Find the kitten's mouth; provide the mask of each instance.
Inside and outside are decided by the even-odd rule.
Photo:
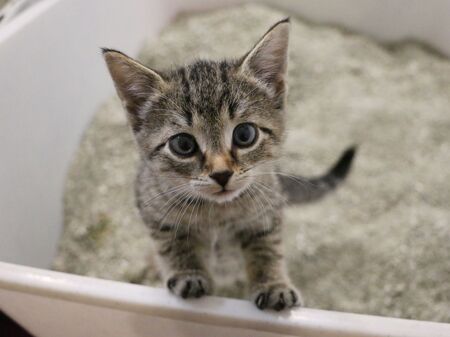
[[[229,202],[240,196],[246,189],[248,187],[248,183],[243,183],[245,184],[239,183],[241,184],[227,184],[227,186],[219,188],[217,185],[213,186],[208,186],[208,188],[205,188],[204,185],[197,189],[196,190],[200,197],[205,199],[219,203],[224,203]]]
[[[237,197],[241,194],[241,189],[239,188],[233,189],[229,189],[223,188],[222,190],[214,192],[210,194],[209,195],[209,199],[219,203],[222,203],[230,201]]]
[[[225,196],[233,193],[234,191],[235,193],[235,190],[231,190],[223,188],[223,189],[217,192],[213,193],[214,195]]]

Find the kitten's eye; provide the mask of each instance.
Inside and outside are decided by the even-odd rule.
[[[193,136],[190,135],[185,133],[181,133],[172,137],[169,141],[169,146],[172,152],[173,152],[177,155],[184,157],[188,157],[193,155],[197,150],[197,144]]]
[[[249,123],[242,123],[244,124],[240,124],[234,129],[233,134],[233,143],[237,146],[243,148],[248,147],[254,144],[257,138],[257,130],[255,126],[253,124]]]

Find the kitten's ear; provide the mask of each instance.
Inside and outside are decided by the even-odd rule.
[[[103,55],[116,88],[117,92],[129,114],[130,121],[134,130],[137,131],[144,116],[139,115],[143,113],[140,109],[150,96],[155,93],[161,91],[165,84],[164,80],[157,72],[146,67],[121,52],[109,49],[102,49]]]
[[[245,74],[253,77],[260,81],[276,96],[284,93],[285,87],[285,80],[287,69],[289,30],[290,27],[289,18],[287,18],[278,22],[269,29],[266,33],[248,53],[244,57],[241,64],[241,69]]]

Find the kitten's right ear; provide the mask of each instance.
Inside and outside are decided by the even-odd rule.
[[[144,116],[140,116],[142,113],[141,108],[151,95],[161,91],[165,84],[164,80],[157,72],[146,67],[124,54],[118,51],[104,48],[102,49],[104,58],[116,88],[117,92],[129,114],[130,121],[134,130],[138,132],[142,120]]]
[[[288,55],[289,30],[290,28],[289,17],[274,24],[249,52],[244,57],[241,61],[240,67],[242,72],[247,75],[252,76],[266,86],[276,99],[282,97],[285,92],[286,85],[285,81],[287,69]]]

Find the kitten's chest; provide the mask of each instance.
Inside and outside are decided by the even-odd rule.
[[[204,261],[206,261],[211,272],[214,277],[216,284],[216,290],[218,294],[236,297],[242,297],[246,289],[242,287],[246,282],[245,263],[240,244],[227,226],[216,228],[210,232],[210,243],[203,252]]]

